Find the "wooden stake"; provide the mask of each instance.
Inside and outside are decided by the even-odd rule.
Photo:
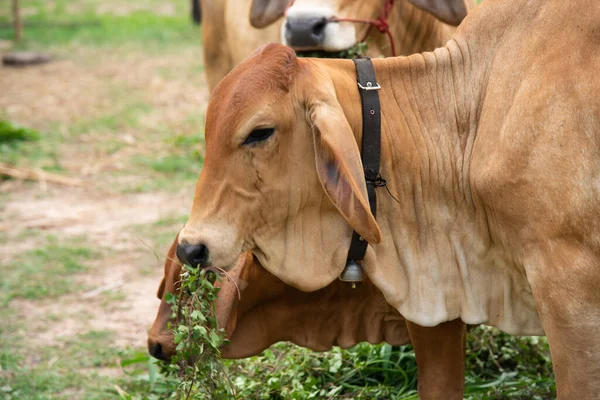
[[[15,33],[15,41],[17,42],[21,41],[22,35],[22,27],[19,8],[19,0],[12,0],[13,16],[13,22]]]

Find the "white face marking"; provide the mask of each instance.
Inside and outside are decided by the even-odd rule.
[[[356,44],[356,31],[353,23],[347,22],[328,22],[324,29],[324,39],[320,47],[312,50],[338,51],[350,48]],[[281,25],[281,39],[282,43],[289,46],[286,37],[286,24],[288,18],[300,18],[315,19],[322,18],[327,19],[336,16],[336,10],[329,6],[322,4],[322,1],[304,1],[300,3],[297,2],[288,9],[286,18]]]

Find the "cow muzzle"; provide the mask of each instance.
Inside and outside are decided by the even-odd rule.
[[[318,49],[322,46],[325,36],[325,28],[328,23],[327,19],[323,17],[317,17],[315,18],[287,18],[284,29],[285,40],[290,46],[296,49]]]
[[[148,351],[151,356],[157,359],[165,361],[170,361],[175,354],[175,345],[171,334],[154,337],[152,335],[148,337],[147,346],[148,344]]]
[[[346,22],[339,22],[331,21],[331,18],[335,16],[335,11],[327,7],[307,7],[304,5],[294,5],[287,11],[287,16],[281,28],[281,38],[283,43],[297,50],[321,50],[332,52],[344,50],[353,46],[356,42],[356,32],[353,24]]]
[[[185,264],[196,267],[197,266],[203,267],[207,267],[209,262],[209,250],[207,246],[203,244],[194,245],[182,244],[178,244],[176,252],[178,259]]]

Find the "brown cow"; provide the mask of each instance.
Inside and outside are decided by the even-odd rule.
[[[204,1],[202,5],[204,59],[210,92],[223,77],[259,46],[271,42],[282,42],[299,49],[310,49],[330,51],[339,51],[353,46],[364,39],[369,25],[359,23],[328,21],[332,18],[377,19],[389,0],[368,1],[356,0],[317,0],[318,5],[313,4],[315,0],[296,0],[292,3],[288,0],[245,0],[233,2],[229,0]],[[425,0],[394,0],[387,21],[393,41],[396,55],[432,50],[445,44],[451,37],[455,29],[452,25],[458,25],[468,10],[474,7],[476,0],[467,0],[458,7],[449,7],[450,1],[433,2]],[[366,38],[369,49],[367,55],[372,57],[393,55],[390,38],[373,27]],[[321,31],[315,36],[313,23],[318,23]],[[285,10],[290,5],[286,19],[282,18]]]
[[[490,324],[512,334],[547,334],[553,359],[559,399],[591,399],[600,397],[600,136],[600,28],[600,9],[596,1],[524,0],[487,0],[467,17],[446,47],[413,56],[373,60],[380,89],[382,121],[381,172],[393,197],[379,188],[377,221],[370,212],[358,145],[362,140],[361,109],[354,64],[348,60],[298,59],[291,49],[277,44],[264,47],[234,70],[216,88],[206,116],[206,155],[189,220],[180,233],[178,253],[183,261],[204,265],[233,266],[241,252],[252,251],[264,268],[288,284],[305,291],[319,290],[337,279],[344,266],[353,229],[370,243],[363,265],[366,274],[393,307],[408,320],[426,327],[459,318],[468,324]]]
[[[226,279],[217,284],[221,286],[216,305],[218,325],[225,328],[229,342],[220,353],[225,358],[242,358],[257,354],[276,342],[287,341],[318,351],[327,351],[333,346],[348,348],[366,340],[374,344],[384,342],[394,345],[404,345],[412,341],[417,359],[419,392],[422,399],[462,399],[464,383],[464,325],[459,321],[448,322],[432,328],[421,327],[407,321],[392,307],[385,300],[379,290],[366,280],[353,289],[349,284],[336,280],[326,287],[314,292],[303,292],[286,284],[267,272],[251,255],[247,254],[239,258],[236,265],[228,274],[235,284]],[[170,358],[175,352],[172,332],[167,326],[171,313],[170,305],[165,301],[166,293],[177,293],[181,264],[176,257],[176,240],[169,251],[165,264],[164,275],[158,293],[161,302],[157,316],[148,337],[148,350],[154,357],[165,360]],[[238,287],[242,297],[238,299]]]

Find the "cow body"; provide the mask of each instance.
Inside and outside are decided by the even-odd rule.
[[[252,0],[216,0],[202,3],[203,23],[202,27],[204,55],[209,90],[212,91],[223,77],[258,47],[267,43],[285,41],[285,27],[287,23],[287,17],[283,17],[284,11],[290,2],[279,0],[262,0],[277,4],[266,22],[260,23],[260,28],[247,16],[252,15]],[[455,27],[439,20],[431,12],[419,8],[407,0],[396,0],[387,19],[397,55],[433,50],[445,44],[455,31]],[[317,18],[306,11],[322,10],[320,16],[374,20],[379,16],[385,4],[385,0],[369,2],[359,1],[318,1],[317,6],[309,0],[295,0],[287,13],[294,19]],[[341,36],[338,29],[346,33],[342,44],[325,46],[321,44],[312,47],[311,50],[342,51],[365,39],[368,46],[367,55],[371,57],[392,56],[391,42],[388,36],[367,24],[348,22],[332,22],[329,29],[333,29],[329,35],[334,38]],[[475,0],[466,0],[464,8],[465,12],[475,6]],[[450,22],[456,26],[465,15],[460,15]]]
[[[254,49],[267,43],[279,41],[280,33],[280,22],[274,23],[261,29],[255,28],[251,25],[248,16],[252,0],[242,0],[234,1],[228,0],[202,1],[202,6],[203,16],[202,37],[204,61],[209,91],[213,90],[221,79],[237,65],[241,63]]]
[[[284,47],[269,46],[254,54],[221,82],[208,109],[206,132],[207,153],[190,218],[179,236],[180,249],[202,265],[233,265],[240,252],[251,250],[265,268],[288,284],[305,291],[317,290],[332,283],[343,269],[353,229],[370,242],[362,268],[392,306],[409,321],[427,327],[458,318],[470,324],[487,323],[514,334],[546,334],[550,343],[560,399],[592,399],[600,394],[600,202],[600,100],[600,82],[595,75],[600,68],[600,10],[592,0],[566,3],[558,0],[488,0],[465,21],[445,48],[408,57],[374,60],[376,75],[381,86],[382,140],[381,171],[395,199],[380,190],[376,222],[369,210],[359,151],[362,118],[354,64],[348,60],[301,60]]]

